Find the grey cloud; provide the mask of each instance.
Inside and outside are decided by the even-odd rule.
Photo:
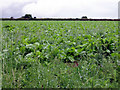
[[[24,6],[32,2],[27,2],[25,3],[13,3],[5,8],[2,8],[2,17],[5,18],[10,18],[11,17],[18,18],[22,16],[23,16],[22,9]]]
[[[88,18],[95,17],[104,17],[117,18],[118,12],[118,7],[116,7],[117,3],[112,3],[107,1],[105,2],[109,2],[107,4],[104,2],[100,3],[96,5],[95,4],[93,5],[92,3],[85,7],[85,5],[80,4],[80,5],[75,3],[75,4],[70,3],[70,4],[64,5],[62,7],[62,3],[57,6],[58,5],[48,6],[48,7],[41,4],[42,0],[33,0],[35,1],[30,0],[29,2],[15,3],[14,2],[10,5],[5,8],[2,9],[2,17],[9,17],[7,18],[11,17],[18,18],[22,16],[26,13],[29,12],[36,17],[40,18],[43,17],[47,17],[45,18],[50,17],[75,17],[79,18],[84,15],[88,16]],[[54,10],[57,10],[52,12],[54,13],[50,13],[53,8],[57,8]],[[42,8],[44,9],[43,7],[47,8],[44,10],[40,9]],[[53,3],[49,3],[51,4],[53,4],[55,3],[52,1]],[[35,5],[30,5],[34,3],[35,3]],[[29,7],[25,8],[24,7],[28,6]],[[39,11],[39,12],[37,11],[38,9]],[[42,3],[45,4],[47,3]],[[70,5],[71,4],[72,4],[72,6]],[[120,18],[120,13],[119,16]],[[24,8],[24,10],[22,9]]]
[[[119,0],[118,7],[118,17],[120,20],[120,2]]]

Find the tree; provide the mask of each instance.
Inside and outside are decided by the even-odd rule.
[[[87,16],[82,16],[82,19],[87,19]]]
[[[33,18],[36,19],[36,17]]]
[[[12,17],[10,17],[10,19],[15,19]]]
[[[26,15],[21,17],[23,18],[32,19],[32,15],[30,14],[24,14]]]

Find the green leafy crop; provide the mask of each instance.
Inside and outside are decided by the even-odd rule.
[[[0,56],[2,59],[2,87],[5,88],[87,88],[118,88],[119,80],[119,62],[118,43],[118,22],[110,21],[96,21],[98,22],[92,21],[2,21],[2,51],[0,51]]]

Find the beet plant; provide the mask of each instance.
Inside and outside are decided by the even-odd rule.
[[[1,36],[0,43],[1,47],[0,48],[0,63],[2,70],[0,68],[2,75],[2,88],[118,88],[119,80],[119,62],[118,43],[119,34],[118,26],[118,22],[112,21],[96,21],[98,22],[92,21],[36,21],[3,21],[1,27],[2,29],[0,33],[0,38]]]

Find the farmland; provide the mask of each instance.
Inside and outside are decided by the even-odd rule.
[[[5,88],[118,88],[119,78],[118,74],[120,69],[118,62],[120,61],[118,59],[120,55],[118,55],[118,22],[112,21],[2,21],[2,31],[1,35],[2,41],[1,46],[2,44],[2,49],[0,53],[2,62],[2,87]],[[77,64],[73,62],[77,62]]]

